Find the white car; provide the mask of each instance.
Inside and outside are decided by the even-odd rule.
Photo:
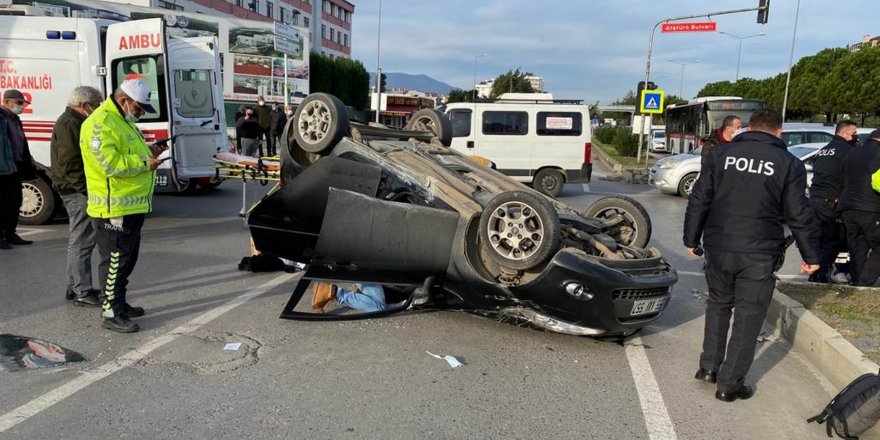
[[[650,135],[651,149],[654,152],[668,152],[666,145],[666,136],[665,129],[660,130],[652,130]]]
[[[667,157],[659,160],[650,170],[649,185],[667,194],[676,194],[686,198],[689,195],[699,174],[701,166],[701,149],[698,148],[690,152]]]

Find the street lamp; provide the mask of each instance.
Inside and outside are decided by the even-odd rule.
[[[475,101],[476,88],[477,82],[476,78],[477,72],[477,60],[488,55],[485,53],[482,54],[474,57],[474,77],[473,79],[474,89],[472,93],[472,101]]]
[[[789,88],[791,76],[792,64],[796,38],[800,4],[800,0],[798,0],[797,3],[795,16],[793,33],[791,47],[788,69],[787,77],[785,86],[783,103],[782,110],[782,119],[784,124],[786,119],[786,115],[787,103],[789,92]]]
[[[681,68],[681,73],[680,86],[678,92],[679,98],[684,99],[683,92],[683,86],[684,70],[687,65],[701,63],[697,60],[690,62],[684,62],[672,60],[667,60],[665,61],[680,65],[682,69]]]
[[[379,2],[377,32],[377,54],[376,77],[376,96],[377,98],[376,115],[375,119],[378,124],[380,122],[381,104],[381,99],[382,97],[380,85],[381,81],[380,55],[381,51],[381,20],[382,0],[379,0]]]
[[[742,37],[723,31],[719,31],[718,33],[734,38],[738,39],[739,41],[738,56],[736,73],[735,82],[739,81],[738,80],[740,64],[742,44],[742,40],[757,37],[764,36],[767,34],[764,32],[760,32],[760,33],[744,37]]]

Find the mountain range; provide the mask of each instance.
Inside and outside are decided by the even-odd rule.
[[[425,92],[433,92],[443,94],[447,94],[454,88],[446,83],[437,80],[423,74],[417,74],[413,75],[399,72],[384,72],[386,75],[386,85],[387,89],[404,89]],[[371,86],[375,86],[375,72],[370,72],[370,82]]]

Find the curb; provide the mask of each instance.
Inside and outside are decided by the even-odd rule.
[[[614,172],[622,171],[624,167],[605,152],[602,148],[598,146],[596,141],[594,141],[594,148],[592,148],[592,153],[600,163],[602,163],[609,171]]]
[[[824,322],[798,302],[776,289],[765,320],[785,337],[797,351],[808,359],[829,381],[839,391],[857,377],[866,373],[877,373],[880,369],[880,365],[872,361],[838,332]],[[880,434],[880,426],[870,429],[868,433]]]

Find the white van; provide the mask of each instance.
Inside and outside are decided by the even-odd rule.
[[[492,161],[499,171],[519,181],[530,184],[537,190],[553,197],[561,193],[564,183],[589,182],[592,170],[591,157],[591,121],[588,108],[582,101],[542,99],[506,99],[494,102],[451,103],[446,106],[445,112],[452,122],[453,132],[451,148],[464,154],[482,156]]]

